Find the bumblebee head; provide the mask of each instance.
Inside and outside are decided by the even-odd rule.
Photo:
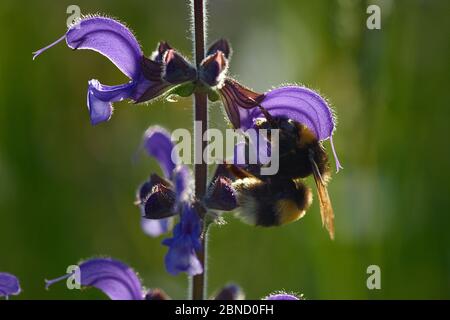
[[[302,124],[296,123],[297,130],[298,136],[297,145],[299,148],[303,148],[313,144],[318,142],[316,141],[318,141],[314,133],[306,126]]]

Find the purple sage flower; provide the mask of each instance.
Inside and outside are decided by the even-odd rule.
[[[191,276],[202,273],[203,269],[196,253],[201,250],[201,244],[200,240],[201,234],[201,221],[198,214],[192,205],[188,203],[184,204],[179,223],[175,227],[173,231],[173,237],[163,241],[163,244],[168,246],[169,250],[165,258],[166,269],[171,274],[176,275],[181,272],[185,272]]]
[[[113,300],[143,300],[145,294],[140,280],[135,272],[135,271],[120,261],[109,258],[98,258],[87,260],[79,264],[79,273],[68,274],[52,280],[46,280],[46,287],[47,289],[52,285],[69,277],[74,275],[80,277],[78,278],[80,286],[94,287],[100,290]]]
[[[183,272],[194,275],[202,272],[202,266],[196,254],[200,249],[201,223],[199,215],[195,208],[191,185],[192,177],[189,168],[181,163],[174,150],[174,145],[168,132],[163,128],[156,126],[152,126],[145,132],[143,140],[143,147],[149,155],[157,160],[163,172],[163,178],[153,173],[149,179],[141,185],[137,192],[137,202],[140,207],[144,219],[150,219],[151,223],[143,222],[145,226],[144,231],[151,236],[158,235],[167,230],[168,221],[172,222],[173,216],[180,215],[180,221],[174,228],[172,238],[163,240],[163,244],[168,246],[169,250],[165,258],[166,269],[173,275]]]
[[[149,155],[157,160],[163,172],[163,178],[153,173],[149,179],[140,186],[137,192],[137,203],[141,210],[143,217],[142,225],[145,233],[153,237],[168,232],[172,224],[172,216],[178,214],[182,203],[190,200],[192,191],[190,186],[192,178],[188,167],[182,165],[175,152],[172,154],[174,146],[170,138],[170,134],[163,128],[156,126],[152,126],[145,132],[143,140],[143,147]]]
[[[9,273],[0,272],[0,297],[4,297],[8,299],[10,295],[16,295],[20,294],[21,290],[19,282],[17,278],[13,275]]]
[[[169,89],[176,85],[194,80],[196,76],[196,70],[191,64],[165,42],[160,43],[157,49],[153,54],[151,59],[146,58],[138,42],[131,31],[123,24],[111,18],[96,16],[86,16],[70,26],[65,35],[53,43],[33,53],[33,60],[43,52],[65,39],[68,47],[75,50],[84,49],[93,50],[105,56],[113,63],[130,79],[129,83],[111,86],[102,84],[97,80],[93,79],[88,82],[87,104],[92,125],[110,120],[113,110],[112,103],[126,99],[129,99],[137,103],[151,100],[161,95]]]

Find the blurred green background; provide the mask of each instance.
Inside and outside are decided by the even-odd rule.
[[[262,91],[283,83],[303,83],[318,90],[331,101],[340,119],[334,141],[345,170],[335,176],[329,187],[336,214],[336,240],[331,242],[321,226],[317,201],[301,221],[284,227],[269,229],[251,227],[227,217],[228,224],[211,229],[209,245],[209,293],[231,281],[240,283],[249,298],[260,298],[270,292],[283,289],[301,293],[311,299],[450,298],[450,245],[449,147],[449,21],[450,3],[446,1],[389,1],[211,0],[209,4],[209,41],[226,36],[235,50],[231,66],[231,74],[255,90]],[[138,209],[133,205],[135,189],[158,166],[145,156],[135,157],[143,132],[149,125],[160,124],[168,128],[191,127],[192,114],[191,99],[183,99],[177,103],[161,102],[147,106],[135,106],[126,102],[117,103],[111,122],[91,127],[85,105],[87,81],[95,77],[105,84],[121,84],[127,79],[106,58],[89,51],[73,52],[61,43],[32,62],[31,53],[64,34],[68,4],[78,4],[83,13],[104,13],[126,22],[135,32],[147,56],[163,38],[190,57],[189,7],[185,1],[166,0],[88,1],[23,1],[1,0],[0,9],[0,270],[13,273],[20,277],[23,293],[13,299],[69,299],[106,298],[97,290],[69,291],[62,283],[45,291],[43,280],[64,274],[67,266],[94,255],[107,255],[123,260],[139,272],[147,287],[162,287],[174,298],[185,298],[187,283],[184,275],[173,277],[165,272],[163,261],[166,248],[160,245],[161,239],[148,238],[140,230]],[[367,4],[380,4],[382,15],[382,30],[367,30]],[[382,289],[369,291],[366,286],[367,266],[380,265]],[[220,106],[211,105],[211,127],[224,128]]]

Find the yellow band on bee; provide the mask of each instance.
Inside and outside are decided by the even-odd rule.
[[[305,215],[305,210],[299,210],[298,206],[297,205],[293,200],[289,199],[283,199],[277,201],[277,208],[279,220],[279,225],[281,225],[293,222],[301,218]]]

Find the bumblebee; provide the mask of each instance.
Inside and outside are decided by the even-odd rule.
[[[272,176],[259,175],[256,170],[244,169],[234,165],[227,165],[228,170],[234,178],[232,184],[237,193],[239,208],[238,216],[247,223],[266,227],[281,225],[295,221],[303,217],[312,203],[312,192],[303,182],[304,178],[312,175],[316,184],[322,221],[331,238],[334,239],[334,215],[326,184],[330,178],[328,157],[322,145],[313,132],[304,125],[290,119],[282,117],[272,117],[266,110],[262,109],[265,117],[257,120],[255,125],[257,129],[279,129],[279,172]]]

